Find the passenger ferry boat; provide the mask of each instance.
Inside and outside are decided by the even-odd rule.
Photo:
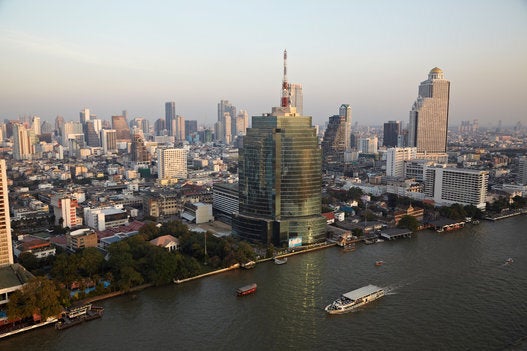
[[[257,284],[255,283],[254,283],[238,288],[236,291],[237,296],[243,296],[251,294],[256,292],[257,288]]]
[[[71,308],[64,312],[55,325],[55,329],[65,329],[74,326],[83,322],[103,317],[104,309],[101,307],[88,304],[79,307]]]
[[[371,284],[366,286],[343,294],[341,297],[325,307],[325,311],[330,314],[340,314],[348,312],[366,304],[379,298],[385,295],[385,292],[383,288]]]
[[[276,257],[273,259],[275,264],[280,265],[287,263],[287,257],[282,258],[282,259]]]

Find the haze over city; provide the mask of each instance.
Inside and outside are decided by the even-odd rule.
[[[231,2],[144,2],[112,1],[68,2],[0,1],[0,73],[2,80],[0,87],[0,119],[11,119],[35,114],[50,122],[59,114],[67,120],[77,120],[81,109],[87,107],[101,119],[108,119],[126,109],[131,117],[142,116],[152,121],[163,116],[165,101],[175,101],[177,114],[211,126],[217,118],[217,103],[224,98],[253,115],[259,115],[279,104],[283,49],[288,49],[288,77],[290,82],[302,83],[304,92],[304,114],[313,116],[314,123],[324,124],[343,102],[352,105],[354,122],[361,124],[381,124],[388,120],[408,121],[408,113],[417,96],[417,86],[434,66],[440,67],[451,84],[450,125],[457,125],[462,120],[479,119],[481,127],[496,125],[499,119],[507,126],[526,119],[527,113],[522,85],[527,77],[527,3],[523,1],[470,1],[416,2],[301,1]]]

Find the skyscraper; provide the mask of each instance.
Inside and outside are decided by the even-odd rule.
[[[195,120],[185,120],[185,139],[189,140],[189,136],[191,136],[196,133],[197,133],[198,130],[197,125],[197,121]]]
[[[175,140],[180,141],[184,141],[185,139],[185,119],[183,116],[177,115],[176,118],[176,128],[174,136],[175,136]]]
[[[116,137],[118,142],[121,141],[131,141],[131,138],[130,129],[127,122],[125,117],[123,116],[112,116],[112,129],[116,130]]]
[[[105,154],[118,152],[117,151],[116,136],[116,131],[112,129],[102,129],[101,132],[101,139],[102,143],[103,151]]]
[[[435,66],[430,72],[426,81],[421,82],[418,91],[418,97],[413,106],[410,115],[408,130],[408,146],[413,147],[417,147],[418,152],[435,153],[446,153],[449,103],[450,82],[444,78],[443,71]]]
[[[217,140],[222,141],[228,144],[231,142],[231,137],[236,134],[236,124],[231,122],[236,118],[236,107],[231,104],[228,100],[221,100],[218,104],[218,123],[219,121],[218,128],[219,134],[215,136]],[[230,117],[230,123],[225,119]],[[227,123],[230,125],[227,128]]]
[[[170,102],[166,102],[165,105],[165,127],[168,131],[168,135],[170,136],[174,136],[174,132],[176,132],[172,129],[173,125],[173,121],[174,121],[176,117],[175,107],[175,103],[176,102],[172,101]]]
[[[86,108],[81,111],[80,112],[80,123],[84,125],[86,122],[90,120],[90,110]]]
[[[394,147],[398,146],[398,138],[401,133],[401,125],[399,121],[390,121],[384,124],[383,145],[387,147]]]
[[[340,163],[344,161],[344,152],[351,150],[351,108],[349,104],[342,104],[339,109],[339,115],[336,115],[329,117],[329,122],[324,134],[323,140],[321,145],[322,149],[324,162],[326,168],[330,164],[338,162]]]
[[[291,106],[287,96],[283,93],[280,107],[275,107],[270,115],[252,116],[252,127],[247,129],[247,133],[244,139],[243,147],[239,151],[239,213],[233,215],[233,234],[253,242],[272,243],[277,246],[292,246],[310,244],[325,240],[326,220],[321,214],[321,151],[319,147],[315,129],[310,116],[302,116],[296,113],[296,108]],[[282,86],[288,86],[285,74]]]
[[[288,86],[290,86],[290,92],[291,106],[296,108],[296,110],[299,115],[303,115],[303,94],[302,85],[297,83],[292,83]]]
[[[13,125],[13,156],[15,160],[24,160],[31,159],[32,155],[32,145],[30,137],[28,131],[24,125],[17,123]]]
[[[11,235],[10,218],[8,192],[8,184],[6,168],[6,163],[4,159],[0,159],[0,266],[5,266],[14,263],[13,256],[12,240]]]

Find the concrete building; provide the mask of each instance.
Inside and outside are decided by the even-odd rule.
[[[131,136],[130,129],[125,116],[112,116],[112,127],[116,132],[116,141],[119,142],[131,142]]]
[[[425,166],[424,170],[425,180],[425,185],[424,192],[426,197],[433,200],[437,206],[449,206],[455,203],[466,205],[473,205],[482,210],[485,210],[489,171],[453,168],[449,168],[442,166]]]
[[[405,177],[405,161],[415,159],[417,155],[417,148],[413,147],[400,148],[398,147],[394,147],[388,149],[386,153],[386,176],[391,177]]]
[[[378,138],[376,137],[372,137],[368,138],[360,138],[358,142],[358,149],[360,153],[367,154],[376,154],[378,150]]]
[[[101,132],[101,139],[103,151],[105,154],[116,153],[117,151],[117,146],[116,131],[113,129],[102,129]]]
[[[152,245],[161,247],[165,249],[170,252],[174,252],[178,250],[179,248],[179,239],[171,235],[164,235],[149,241]]]
[[[295,107],[297,112],[299,115],[303,115],[303,92],[302,85],[297,83],[291,83],[290,86],[290,91],[291,107]]]
[[[77,210],[78,204],[77,199],[71,196],[64,194],[58,194],[51,197],[51,204],[53,208],[55,219],[55,225],[61,224],[63,228],[67,227],[72,228],[82,223],[82,218],[77,218]]]
[[[418,91],[418,98],[414,103],[410,112],[410,117],[408,129],[408,146],[413,147],[417,147],[418,152],[435,153],[446,153],[449,104],[450,82],[444,78],[443,71],[435,66],[430,72],[426,81],[421,82]]]
[[[129,222],[129,216],[127,212],[120,206],[118,207],[88,208],[84,208],[84,220],[85,225],[98,231],[102,231],[108,228],[116,227],[128,224]]]
[[[67,248],[72,251],[75,251],[89,247],[97,247],[98,242],[98,238],[96,233],[92,229],[85,228],[72,231],[66,234],[66,238]]]
[[[184,211],[181,215],[181,217],[189,221],[189,222],[193,222],[197,224],[206,223],[214,220],[212,209],[212,204],[206,204],[199,202],[193,203],[189,202],[184,204]]]
[[[187,156],[188,150],[181,148],[166,148],[157,150],[158,166],[158,180],[171,179],[187,179]]]
[[[527,157],[525,156],[519,158],[519,163],[518,178],[518,182],[523,185],[527,185]]]
[[[6,170],[6,162],[4,159],[0,159],[0,267],[12,264],[14,263],[12,242],[11,233],[11,225],[8,191],[8,182]]]
[[[31,159],[33,154],[32,145],[29,132],[24,125],[16,122],[13,126],[13,158],[16,160],[27,160]]]
[[[239,204],[238,183],[215,183],[213,186],[213,210],[216,216],[224,215],[231,219],[232,214],[239,212]]]

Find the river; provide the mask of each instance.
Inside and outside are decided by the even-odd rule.
[[[148,289],[138,293],[135,298],[124,296],[100,302],[105,308],[105,317],[65,330],[57,331],[52,328],[43,328],[0,341],[0,350],[336,350],[527,350],[527,215],[496,222],[483,222],[479,225],[470,225],[456,232],[438,233],[426,230],[410,238],[358,247],[356,251],[346,253],[336,247],[290,257],[287,264],[262,263],[252,270],[238,270],[182,284]],[[388,295],[351,313],[328,316],[322,308],[343,293],[370,284],[386,287],[389,291]],[[258,283],[258,291],[253,296],[235,297],[236,288],[254,282]],[[375,266],[375,260],[383,260],[385,265]],[[509,256],[515,260],[512,264],[504,263]]]

